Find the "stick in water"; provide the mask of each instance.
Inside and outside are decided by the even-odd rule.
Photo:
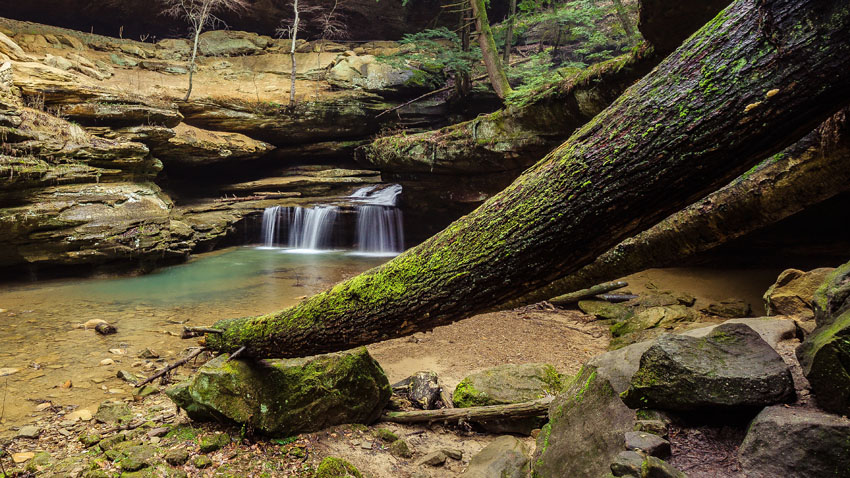
[[[147,384],[158,378],[163,376],[172,370],[181,366],[193,359],[199,355],[207,349],[201,347],[186,357],[174,363],[167,366],[162,370],[158,372],[150,377],[135,385],[137,388]]]

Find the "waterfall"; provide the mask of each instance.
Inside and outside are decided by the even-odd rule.
[[[356,242],[359,252],[373,254],[396,254],[404,250],[403,216],[397,205],[398,199],[402,191],[402,186],[395,184],[379,190],[377,186],[363,187],[349,197],[359,203],[357,207],[357,219]]]
[[[318,206],[314,208],[290,207],[273,206],[265,209],[262,222],[263,246],[269,248],[283,246],[290,248],[306,250],[315,250],[328,249],[332,247],[332,234],[338,208],[333,206]],[[286,224],[288,232],[286,244],[281,244],[280,224]]]
[[[263,243],[265,248],[273,248],[278,242],[280,223],[280,206],[273,206],[265,209],[263,216],[262,223]]]
[[[313,208],[295,208],[289,223],[289,237],[288,246],[296,249],[313,250],[328,249],[332,246],[331,242],[334,223],[336,219],[338,208],[334,206],[320,206]]]

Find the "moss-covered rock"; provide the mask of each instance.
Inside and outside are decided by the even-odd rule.
[[[634,408],[652,407],[667,410],[694,410],[718,408],[758,407],[791,401],[795,398],[794,386],[789,367],[776,352],[748,325],[737,323],[726,323],[712,329],[704,338],[679,335],[663,335],[641,356],[639,369],[632,378],[630,387],[623,395],[624,402]]]
[[[656,328],[669,330],[686,323],[694,322],[699,318],[698,314],[686,306],[678,305],[661,306],[651,307],[640,311],[632,316],[626,317],[623,321],[619,322],[611,327],[612,336],[619,337],[635,332]]]
[[[543,397],[547,393],[555,393],[560,389],[562,377],[550,364],[504,364],[468,376],[457,385],[453,395],[454,405],[459,408],[477,406],[496,405],[516,403],[533,400]]]
[[[489,478],[493,477],[506,478],[523,478],[527,476],[529,471],[529,452],[523,442],[512,436],[502,436],[490,443],[472,458],[467,469],[460,477],[465,478]]]
[[[226,433],[217,433],[210,435],[202,436],[199,440],[199,448],[202,453],[207,453],[216,451],[230,444],[231,442],[231,437]]]
[[[605,320],[611,320],[615,322],[621,322],[626,320],[631,317],[634,313],[630,308],[624,305],[601,300],[583,300],[578,302],[578,307],[583,312],[594,316],[598,319]]]
[[[634,428],[635,412],[626,407],[603,373],[599,373],[596,367],[585,366],[570,384],[552,403],[549,409],[549,423],[545,425],[537,439],[537,446],[532,461],[532,477],[537,478],[559,478],[565,476],[597,477],[605,474],[618,453],[623,450],[623,435]]]
[[[127,422],[132,419],[132,413],[128,405],[119,401],[105,401],[100,404],[94,418],[100,422],[110,424]]]
[[[363,347],[345,352],[293,359],[271,360],[252,362],[236,360],[227,362],[227,355],[220,356],[204,365],[194,377],[166,391],[169,397],[195,420],[215,420],[248,425],[263,433],[288,436],[317,430],[342,423],[369,423],[377,419],[390,397],[391,389],[385,373]]]
[[[413,453],[410,447],[406,441],[402,439],[395,439],[389,446],[390,453],[398,457],[405,458],[409,458],[413,456]]]
[[[343,459],[332,457],[326,457],[317,468],[314,478],[362,478],[361,473],[352,465]]]
[[[778,277],[776,281],[764,294],[765,309],[768,316],[779,315],[793,315],[809,317],[813,315],[812,303],[817,290],[835,269],[831,268],[820,268],[806,272],[795,269],[789,269],[782,272]]]
[[[845,415],[850,413],[850,262],[836,269],[815,293],[813,305],[817,327],[798,348],[796,353],[804,373],[810,384],[820,407],[826,410]]]
[[[148,445],[139,445],[126,448],[123,452],[124,453],[124,457],[120,459],[118,463],[122,470],[127,471],[136,471],[149,466],[153,463],[157,451],[155,447]]]

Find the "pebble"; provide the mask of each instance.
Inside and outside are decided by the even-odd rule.
[[[363,440],[360,444],[361,449],[364,449],[371,450],[373,445],[371,441],[367,440]]]
[[[119,394],[124,393],[124,390],[120,389],[108,389],[108,392],[112,394]]]
[[[125,355],[126,353],[127,352],[123,349],[117,348],[113,349],[109,349],[109,352],[115,355]]]
[[[44,402],[39,404],[35,407],[36,411],[43,411],[51,407],[53,403],[49,402]]]
[[[12,458],[14,463],[18,464],[23,463],[33,458],[36,455],[32,452],[24,452],[20,453],[16,453],[12,454]]]
[[[442,451],[438,451],[427,454],[417,464],[423,465],[438,466],[442,466],[446,462],[447,458],[446,454]]]
[[[42,431],[39,427],[28,425],[21,428],[18,432],[16,436],[20,438],[29,438],[33,439],[38,438]]]
[[[99,319],[93,319],[88,321],[83,324],[83,328],[88,329],[93,329],[102,324],[108,324],[105,320]]]
[[[100,365],[103,366],[113,365],[115,363],[114,360],[108,358],[100,361]]]
[[[66,429],[64,428],[60,428],[56,431],[58,431],[58,433],[66,437],[68,437],[72,435],[72,433]]]

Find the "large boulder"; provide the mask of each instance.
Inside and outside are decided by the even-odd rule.
[[[201,421],[215,420],[247,425],[263,433],[287,436],[319,430],[330,426],[347,423],[369,423],[377,419],[389,400],[391,388],[385,374],[378,363],[362,347],[351,351],[300,358],[252,362],[236,360],[227,362],[227,355],[219,356],[203,366],[196,375],[166,391],[169,397],[193,419]]]
[[[678,335],[666,335],[659,338],[641,357],[639,369],[632,378],[631,386],[623,395],[624,401],[633,408],[655,408],[667,410],[681,410],[724,409],[744,407],[757,407],[792,401],[796,397],[790,369],[775,350],[768,345],[752,328],[740,323],[729,323],[718,326],[705,336],[700,338]]]
[[[814,409],[792,408],[781,406],[771,406],[759,413],[750,425],[746,436],[739,450],[739,460],[747,478],[771,478],[775,477],[794,478],[829,477],[842,478],[850,477],[850,422],[847,418],[822,412]]]
[[[765,309],[768,316],[779,315],[793,315],[807,317],[813,316],[812,304],[815,292],[824,282],[834,270],[834,268],[819,268],[806,272],[795,269],[789,269],[782,272],[774,283],[764,294]]]
[[[262,36],[251,32],[224,30],[214,30],[205,32],[200,35],[198,46],[200,53],[205,56],[234,56],[251,55],[260,53],[272,43],[272,39],[266,36]]]
[[[797,349],[796,355],[811,386],[818,403],[823,409],[845,415],[850,414],[850,262],[835,270],[824,284],[817,290],[813,303],[817,327]]]
[[[533,475],[537,478],[586,477],[598,477],[608,472],[611,464],[623,449],[625,433],[633,430],[636,414],[624,404],[605,376],[592,366],[585,366],[566,389],[554,399],[549,410],[549,423],[545,425],[537,439],[537,446],[533,458]]]
[[[529,452],[526,446],[517,438],[510,436],[501,436],[489,444],[471,459],[468,468],[461,474],[461,478],[524,478],[528,475],[529,467]]]

